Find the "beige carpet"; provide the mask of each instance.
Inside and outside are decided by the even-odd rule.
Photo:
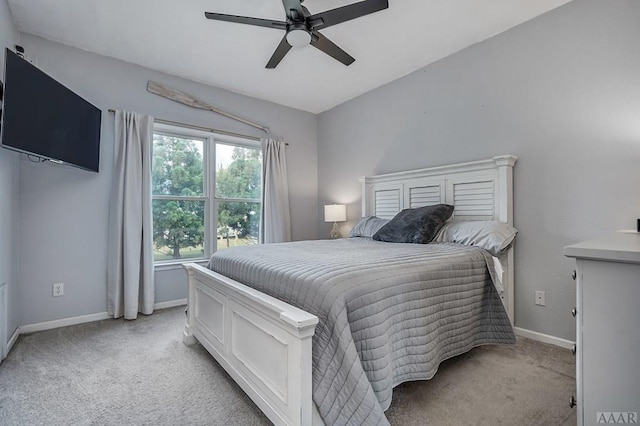
[[[189,347],[182,345],[181,335],[185,317],[182,308],[172,308],[133,321],[109,320],[52,330],[21,336],[6,360],[0,366],[0,425],[267,425],[270,423],[200,345]],[[438,373],[432,381],[407,383],[395,388],[393,404],[386,413],[392,425],[571,425],[576,424],[575,409],[568,408],[568,399],[575,389],[575,359],[568,351],[520,338],[517,345],[480,347],[442,364]]]

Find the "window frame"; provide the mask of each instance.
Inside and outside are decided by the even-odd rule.
[[[203,140],[203,194],[199,196],[157,195],[151,194],[152,200],[200,201],[204,201],[204,236],[203,247],[204,253],[202,258],[174,259],[154,261],[154,266],[163,269],[169,269],[174,266],[178,266],[189,262],[202,263],[207,262],[211,255],[217,251],[217,244],[218,240],[217,229],[218,216],[217,209],[218,202],[244,202],[263,203],[260,199],[217,197],[216,192],[216,147],[218,143],[231,146],[262,150],[261,142],[246,138],[220,134],[192,128],[160,123],[154,123],[153,134],[161,134],[179,138]],[[263,183],[261,174],[261,189]]]

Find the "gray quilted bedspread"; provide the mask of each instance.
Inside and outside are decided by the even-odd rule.
[[[431,379],[442,361],[465,352],[478,345],[498,343],[516,343],[513,329],[492,281],[493,263],[489,254],[482,249],[449,243],[415,244],[400,244],[380,242],[365,238],[350,238],[252,246],[221,250],[212,257],[209,267],[213,270],[316,315],[319,320],[313,340],[313,398],[326,425],[388,425],[384,412],[390,406],[393,387],[407,381]]]

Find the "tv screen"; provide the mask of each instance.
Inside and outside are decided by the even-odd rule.
[[[4,97],[2,110],[1,143],[3,147],[57,162],[62,162],[91,171],[98,172],[99,166],[101,111],[30,63],[6,48],[5,63]]]

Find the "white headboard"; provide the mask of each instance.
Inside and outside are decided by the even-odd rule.
[[[512,155],[502,155],[485,160],[421,169],[361,178],[362,188],[362,216],[376,216],[384,218],[391,218],[402,209],[419,207],[443,203],[455,205],[454,218],[458,220],[497,220],[513,225],[513,168],[518,158]],[[503,280],[504,291],[501,296],[513,324],[514,318],[514,283],[513,248],[500,259],[504,269]]]

